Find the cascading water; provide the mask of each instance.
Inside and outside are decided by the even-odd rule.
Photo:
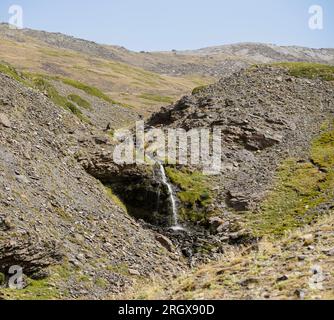
[[[161,182],[167,187],[170,201],[172,209],[173,217],[173,225],[171,229],[176,230],[174,231],[183,230],[185,229],[179,224],[178,217],[178,212],[177,208],[176,201],[173,190],[171,185],[168,181],[165,170],[164,166],[160,163],[159,164],[159,168],[161,176]]]

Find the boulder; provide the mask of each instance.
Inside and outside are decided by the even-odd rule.
[[[171,240],[164,236],[160,234],[157,234],[155,237],[156,240],[165,248],[170,252],[173,252],[175,249],[173,244]]]
[[[3,127],[9,128],[11,127],[11,123],[7,116],[3,113],[0,113],[0,125],[5,126]]]

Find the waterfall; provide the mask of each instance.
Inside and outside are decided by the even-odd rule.
[[[159,166],[161,177],[161,182],[167,187],[168,191],[168,193],[172,209],[173,217],[173,224],[172,229],[176,231],[180,230],[184,230],[180,225],[178,219],[178,212],[177,208],[176,201],[172,187],[167,178],[166,173],[164,166],[160,163],[159,162]]]

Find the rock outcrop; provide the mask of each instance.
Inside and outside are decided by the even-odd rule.
[[[291,76],[287,69],[277,67],[265,66],[244,70],[222,80],[218,83],[207,87],[192,95],[184,97],[174,105],[162,108],[160,112],[154,114],[148,122],[148,126],[168,128],[182,128],[188,131],[195,128],[212,128],[217,127],[222,130],[222,170],[220,175],[212,179],[213,183],[221,190],[220,200],[216,203],[217,209],[225,210],[227,206],[239,211],[254,209],[261,200],[271,186],[274,173],[283,159],[293,157],[297,158],[307,156],[311,140],[319,133],[321,124],[334,117],[334,92],[332,83],[316,79],[297,78]]]

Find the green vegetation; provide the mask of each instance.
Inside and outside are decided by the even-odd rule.
[[[65,78],[61,78],[60,80],[65,84],[71,86],[75,88],[83,91],[89,95],[105,100],[105,101],[110,103],[114,103],[114,101],[100,90],[99,89],[88,85],[83,83],[76,80]]]
[[[77,107],[65,97],[61,96],[58,92],[56,88],[47,80],[44,77],[40,76],[33,76],[31,79],[32,82],[34,87],[38,89],[40,91],[45,92],[50,99],[57,105],[71,112],[84,122],[89,123],[89,121],[83,114],[79,108]]]
[[[122,103],[118,102],[112,99],[107,95],[97,88],[83,83],[76,80],[65,78],[61,78],[57,77],[57,81],[58,80],[62,81],[65,84],[71,86],[75,88],[83,91],[89,95],[103,100],[109,103],[118,105],[124,107],[128,108],[132,106]]]
[[[79,106],[87,109],[91,108],[90,103],[79,96],[73,94],[68,96],[67,98],[59,94],[57,90],[51,83],[52,78],[45,75],[34,74],[30,73],[20,73],[16,71],[16,69],[9,65],[5,64],[0,64],[0,72],[1,72],[9,76],[15,80],[20,82],[27,86],[35,88],[44,93],[57,105],[71,112],[79,118],[83,122],[89,123],[89,120],[84,116],[82,112],[73,102]],[[67,78],[68,82],[73,80],[68,79]],[[74,84],[76,82],[73,79]]]
[[[18,300],[56,300],[61,298],[58,291],[56,289],[49,285],[48,280],[33,280],[29,279],[27,287],[21,290],[13,289],[5,289],[4,291],[9,297],[9,299]]]
[[[75,103],[79,106],[83,108],[88,110],[92,110],[91,104],[89,102],[78,95],[74,94],[72,94],[67,97],[70,101]]]
[[[183,219],[192,221],[194,222],[204,220],[208,217],[205,208],[212,203],[212,192],[210,189],[210,182],[207,177],[198,171],[192,172],[186,169],[179,170],[172,167],[166,168],[166,172],[169,178],[173,184],[179,187],[180,191],[178,194],[178,198],[179,198],[183,205],[180,214]]]
[[[22,83],[26,85],[27,83],[23,75],[24,74],[19,73],[15,68],[5,63],[0,63],[0,72],[3,73],[17,81]]]
[[[47,94],[47,95],[55,104],[64,108],[67,109],[67,105],[68,101],[65,97],[61,96],[53,85],[43,77],[41,76],[36,76],[32,78],[32,80],[34,87],[43,92]]]
[[[105,186],[106,194],[107,194],[109,198],[111,198],[114,203],[119,207],[123,209],[126,213],[128,212],[127,208],[120,198],[116,195],[114,193],[111,187],[112,186]]]
[[[48,278],[40,280],[33,280],[29,278],[26,278],[27,284],[25,288],[20,290],[16,289],[12,289],[6,288],[1,290],[7,299],[12,300],[57,300],[61,299],[69,293],[65,292],[60,292],[60,289],[54,284],[63,282],[66,283],[73,271],[69,265],[65,264],[65,265],[53,267],[51,271],[52,276]]]
[[[110,282],[109,284],[108,280],[105,279],[100,277],[101,278],[96,279],[95,284],[97,286],[102,289],[106,289],[110,286]]]
[[[127,264],[123,263],[124,264],[112,265],[107,266],[107,270],[109,271],[123,275],[129,275],[129,268]]]
[[[247,223],[255,236],[261,237],[270,234],[277,236],[282,236],[287,231],[309,224],[315,220],[319,214],[317,207],[327,203],[332,203],[334,198],[334,129],[329,129],[313,141],[310,153],[310,157],[311,161],[300,161],[297,159],[287,159],[281,166],[277,174],[277,180],[275,188],[263,203],[258,213],[246,213]]]
[[[139,98],[156,102],[163,103],[173,103],[174,99],[172,97],[156,95],[154,94],[144,93],[140,95]]]
[[[195,95],[202,92],[203,91],[208,87],[204,85],[203,86],[199,86],[193,89],[192,94],[193,95]]]
[[[291,76],[303,78],[314,79],[318,78],[327,81],[334,81],[334,66],[319,64],[313,63],[295,62],[287,63],[289,62],[285,63],[276,63],[272,65],[276,66],[280,66],[289,69]]]

